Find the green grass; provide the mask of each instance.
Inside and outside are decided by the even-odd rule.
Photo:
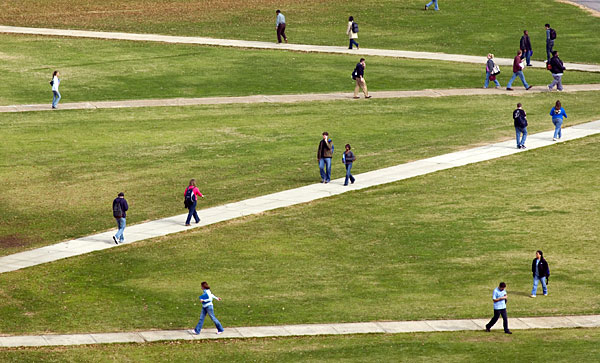
[[[0,360],[7,362],[36,362],[42,360],[46,362],[104,362],[108,361],[131,362],[147,362],[166,361],[181,362],[204,361],[245,362],[363,362],[367,360],[381,362],[479,362],[497,359],[514,362],[556,362],[595,361],[600,358],[600,350],[597,343],[600,338],[600,329],[560,329],[546,330],[515,331],[512,337],[499,333],[467,332],[402,334],[385,334],[273,338],[215,341],[154,343],[148,344],[116,344],[95,346],[69,347],[22,348],[16,349],[0,348]]]
[[[452,151],[472,145],[513,137],[511,112],[517,99],[523,103],[529,115],[531,133],[553,128],[547,113],[555,100],[555,94],[533,94],[517,98],[506,96],[428,98],[395,100],[382,99],[365,102],[324,102],[281,105],[253,105],[186,107],[6,114],[0,116],[4,147],[0,151],[0,229],[1,255],[113,228],[114,221],[110,216],[110,202],[119,191],[125,191],[131,206],[127,224],[183,213],[182,192],[190,177],[200,180],[200,190],[208,195],[199,206],[203,208],[317,182],[316,147],[322,131],[329,130],[338,150],[346,143],[351,143],[359,158],[354,170],[358,173]],[[600,116],[596,93],[561,94],[561,99],[570,117],[566,125],[596,119]],[[344,173],[336,152],[333,177],[341,177]]]
[[[200,310],[197,301],[200,280],[210,282],[214,293],[224,299],[216,304],[216,313],[225,327],[284,324],[489,317],[492,308],[491,293],[500,280],[507,282],[509,317],[600,313],[598,271],[594,266],[600,248],[596,242],[600,227],[596,221],[600,193],[597,189],[599,135],[495,160],[445,171],[215,225],[177,235],[155,239],[6,274],[0,279],[0,333],[116,331],[193,328]],[[531,264],[536,249],[543,249],[551,270],[549,296],[530,300]]]
[[[284,94],[353,91],[355,85],[349,76],[358,60],[358,56],[303,53],[280,51],[244,50],[227,48],[120,41],[2,35],[0,41],[3,81],[0,87],[0,104],[21,104],[50,102],[52,94],[48,83],[53,70],[58,69],[61,73],[62,102],[190,97],[235,96],[262,94]],[[377,57],[369,57],[366,76],[370,90],[415,90],[427,88],[465,88],[482,87],[485,76],[484,65]],[[600,83],[600,73],[568,72],[565,77],[565,84]],[[552,80],[548,71],[538,69],[527,69],[526,76],[531,85],[546,85]],[[506,66],[499,81],[505,86],[511,74]]]
[[[565,61],[600,63],[600,34],[596,31],[600,26],[600,19],[574,6],[547,0],[508,0],[500,2],[488,0],[475,2],[456,0],[440,0],[440,12],[422,11],[426,0],[367,0],[358,2],[349,0],[310,0],[302,1],[282,0],[275,2],[263,0],[251,1],[226,0],[218,1],[162,0],[133,0],[127,1],[109,0],[101,2],[86,0],[7,0],[0,5],[0,23],[8,25],[71,28],[199,36],[268,41],[275,42],[275,9],[280,8],[286,16],[288,37],[292,43],[348,45],[345,33],[348,16],[352,14],[360,25],[359,41],[363,47],[400,49],[478,55],[484,55],[490,52],[503,57],[513,57],[518,48],[523,29],[529,30],[534,50],[534,59],[545,59],[545,23],[550,23],[557,31],[556,47]]]

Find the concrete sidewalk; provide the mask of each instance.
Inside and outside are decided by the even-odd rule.
[[[126,244],[184,231],[258,213],[308,202],[344,193],[402,180],[443,170],[494,159],[530,150],[555,144],[552,140],[553,130],[529,135],[527,139],[527,149],[516,149],[514,139],[424,159],[355,175],[357,183],[343,187],[344,178],[337,179],[328,184],[318,183],[210,208],[198,210],[201,222],[188,227],[184,225],[187,213],[154,221],[128,226],[125,231]],[[61,259],[85,254],[95,251],[118,247],[112,240],[114,230],[11,255],[0,257],[0,274]],[[582,124],[563,129],[563,141],[572,140],[600,133],[600,120]]]
[[[428,332],[473,331],[483,331],[489,319],[466,319],[460,320],[395,321],[327,324],[313,324],[269,326],[226,328],[223,334],[216,335],[216,329],[205,329],[198,335],[194,335],[188,330],[159,330],[134,332],[51,335],[0,336],[0,347],[16,347],[59,346],[117,343],[140,343],[161,341],[223,339],[232,338],[252,338],[298,336],[335,335],[378,333],[394,334],[399,333]],[[595,328],[600,327],[600,315],[579,316],[538,317],[524,318],[509,318],[509,326],[511,330],[568,328]],[[495,331],[503,329],[500,321],[491,329]]]
[[[119,101],[94,101],[71,103],[63,103],[59,104],[59,110],[100,109],[150,107],[233,104],[274,103],[287,103],[321,101],[348,100],[355,101],[352,93],[314,93],[312,94],[262,95],[231,97],[183,98],[159,99],[127,100]],[[492,88],[486,89],[480,88],[458,89],[430,89],[410,91],[381,91],[369,92],[375,98],[400,98],[423,97],[440,97],[474,95],[521,95],[525,93],[548,93],[547,85],[534,87],[528,91],[521,87],[517,88],[513,91],[507,91],[503,88],[499,89]],[[44,104],[0,106],[0,113],[13,112],[54,111],[49,102]],[[566,85],[563,92],[600,91],[600,84],[577,84],[575,85]]]
[[[428,52],[422,52],[384,49],[373,49],[363,48],[351,50],[344,46],[326,46],[299,44],[280,44],[268,42],[208,38],[202,37],[173,36],[153,34],[144,34],[77,30],[0,26],[0,33],[6,33],[40,35],[75,37],[122,40],[191,44],[260,49],[273,49],[308,52],[343,54],[349,54],[359,56],[377,56],[416,59],[422,59],[481,64],[483,68],[487,60],[487,54],[476,56]],[[600,65],[573,63],[564,63],[567,70],[572,71],[600,72]],[[501,58],[494,58],[497,64],[503,66],[512,66],[513,59]],[[545,68],[545,62],[531,61],[533,67]]]

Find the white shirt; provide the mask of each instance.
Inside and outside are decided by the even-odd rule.
[[[352,21],[349,21],[348,23],[347,32],[346,32],[349,36],[350,39],[354,39],[358,38],[358,33],[356,33],[352,32]]]
[[[56,76],[53,77],[52,91],[54,91],[58,92],[59,88],[60,79]]]
[[[208,298],[203,298],[202,301],[202,305],[203,307],[207,307],[213,305],[213,299],[220,300],[217,296],[213,295],[209,288],[203,292],[207,295],[208,295]]]

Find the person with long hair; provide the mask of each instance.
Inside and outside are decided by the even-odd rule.
[[[224,329],[222,325],[216,317],[214,313],[213,300],[221,301],[222,299],[212,294],[210,287],[207,282],[202,282],[201,286],[203,290],[203,295],[199,296],[200,301],[202,304],[202,310],[199,322],[193,331],[194,334],[200,334],[206,315],[208,315],[214,323],[217,329],[217,334],[223,333]]]
[[[536,256],[532,262],[533,288],[530,297],[535,299],[537,292],[537,288],[540,281],[542,283],[543,293],[544,297],[548,295],[547,286],[547,281],[550,274],[548,264],[544,258],[542,250],[536,250]]]
[[[50,84],[52,89],[53,94],[52,109],[56,109],[61,98],[61,95],[59,91],[60,78],[60,74],[58,70],[54,70]]]
[[[563,118],[567,118],[567,114],[561,104],[560,100],[557,100],[554,107],[550,111],[550,116],[552,117],[552,121],[555,127],[553,138],[553,142],[559,140],[562,136],[562,130]]]
[[[494,82],[496,86],[496,88],[500,88],[501,86],[499,82],[496,78],[496,74],[492,73],[494,72],[495,65],[494,58],[494,54],[490,53],[487,55],[486,70],[486,78],[484,84],[484,88],[488,88],[490,80]]]
[[[351,150],[351,145],[346,143],[345,147],[345,151],[343,155],[343,162],[345,165],[346,171],[346,175],[345,179],[344,186],[347,186],[349,179],[352,184],[355,182],[355,178],[352,176],[351,171],[353,163],[356,159],[355,155],[354,154]]]
[[[204,196],[199,190],[196,186],[196,181],[193,177],[189,183],[188,188],[187,186],[184,193],[185,203],[185,207],[189,210],[185,225],[190,226],[192,215],[194,218],[196,223],[200,223],[200,219],[198,215],[196,210],[198,197],[204,198]]]

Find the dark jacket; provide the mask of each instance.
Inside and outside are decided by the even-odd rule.
[[[528,51],[532,50],[531,44],[529,36],[523,35],[520,40],[520,49],[523,51]]]
[[[486,72],[492,73],[494,68],[495,64],[493,60],[494,59],[488,59],[486,65]]]
[[[562,61],[560,60],[558,56],[553,56],[550,60],[551,69],[551,73],[555,74],[562,73],[565,69],[565,68]]]
[[[513,72],[515,73],[521,71],[522,71],[522,68],[520,66],[521,61],[521,57],[520,56],[516,56],[514,59],[513,64]]]
[[[332,140],[328,139],[327,143],[325,140],[321,140],[318,147],[317,155],[317,159],[327,158],[331,158],[333,153],[333,145]]]
[[[126,218],[126,212],[128,209],[128,204],[125,198],[123,198],[117,197],[113,202],[113,211],[116,204],[116,203],[120,203],[121,204],[121,208],[123,212],[122,218]]]
[[[344,152],[345,156],[345,163],[346,165],[351,164],[356,160],[356,158],[352,151],[347,151],[349,152]]]
[[[528,123],[527,124],[526,113],[523,109],[516,109],[513,111],[514,127],[522,128],[527,127]]]
[[[539,275],[537,275],[541,278],[542,277],[549,277],[550,273],[549,271],[549,267],[546,260],[542,257],[540,260],[538,267]],[[536,263],[537,259],[537,258],[534,258],[532,262],[532,273],[535,278]]]
[[[355,68],[357,76],[357,78],[360,78],[362,76],[364,79],[364,67],[359,61],[356,66]]]

